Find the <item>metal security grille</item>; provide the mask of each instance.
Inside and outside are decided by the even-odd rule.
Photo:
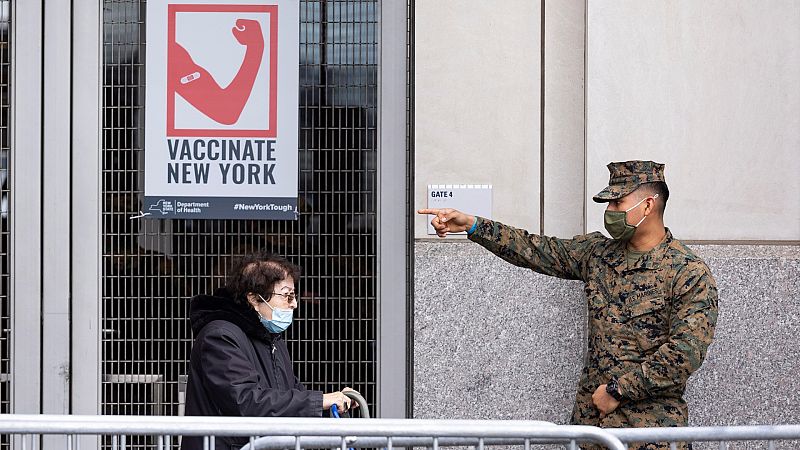
[[[0,414],[6,414],[11,412],[11,346],[10,337],[12,332],[11,327],[10,269],[11,261],[10,202],[11,192],[10,187],[11,163],[9,115],[10,111],[10,92],[11,61],[10,54],[11,2],[3,1],[0,5]],[[1,435],[0,440],[0,449],[9,448],[8,435]]]
[[[349,385],[363,393],[374,410],[376,390],[376,256],[377,63],[378,3],[374,1],[300,1],[299,216],[298,221],[130,219],[140,208],[143,189],[145,1],[106,0],[104,4],[103,155],[103,170],[102,405],[103,414],[179,414],[179,384],[186,373],[192,338],[187,312],[191,296],[209,292],[222,284],[232,257],[261,248],[286,256],[304,269],[298,288],[303,298],[288,337],[297,375],[310,388],[329,392]]]

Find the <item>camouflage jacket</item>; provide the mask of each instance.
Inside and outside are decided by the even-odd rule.
[[[629,267],[624,243],[612,240],[597,232],[568,239],[541,236],[478,217],[478,226],[469,238],[510,263],[547,275],[584,282],[588,306],[588,351],[580,380],[571,423],[607,427],[680,426],[687,424],[688,412],[683,396],[687,379],[702,363],[713,337],[718,312],[716,283],[706,264],[667,230],[663,241]],[[606,417],[601,418],[590,397],[597,387],[608,382],[614,375],[618,378],[620,391],[624,397],[619,407]]]

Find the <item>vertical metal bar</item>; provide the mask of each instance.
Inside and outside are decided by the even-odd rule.
[[[530,450],[530,439],[528,439],[526,438],[524,442],[524,450]]]
[[[42,163],[42,135],[43,11],[42,0],[14,1],[12,7],[11,43],[12,59],[10,84],[11,112],[10,160],[13,165],[10,180],[10,191],[13,195],[10,214],[10,279],[11,355],[39,355],[41,351],[41,274],[41,183]],[[10,392],[10,412],[20,414],[37,414],[41,412],[41,359],[37,357],[13,358]],[[16,173],[26,176],[12,176]]]
[[[407,240],[409,235],[406,220],[397,220],[408,215],[405,204],[407,186],[405,136],[406,132],[405,95],[406,86],[405,55],[407,38],[406,27],[406,2],[379,2],[379,25],[380,29],[378,61],[379,72],[378,125],[379,140],[378,155],[378,274],[379,292],[378,303],[379,313],[378,390],[378,417],[405,417],[407,412],[407,367],[405,358],[393,358],[388,355],[406,355],[408,338],[406,325],[408,304],[407,288]]]
[[[775,442],[771,440],[769,440],[768,443],[768,450],[775,450],[776,446],[775,447]]]
[[[319,71],[319,83],[322,88],[319,93],[320,97],[320,105],[325,105],[328,103],[327,98],[327,64],[328,60],[327,55],[328,39],[327,35],[328,23],[328,9],[327,0],[320,0],[320,18],[319,22],[320,26],[319,41],[320,54]]]
[[[69,394],[70,340],[63,337],[70,335],[70,239],[66,238],[71,230],[70,202],[64,201],[64,192],[71,192],[70,171],[64,169],[71,167],[71,151],[63,144],[71,139],[71,121],[70,98],[72,72],[63,68],[71,67],[72,5],[68,2],[44,2],[44,73],[43,77],[44,103],[42,133],[43,137],[42,218],[42,351],[42,414],[67,414],[71,411]],[[43,436],[44,441],[56,446],[56,442],[63,442],[64,436]]]
[[[433,450],[439,450],[439,444],[438,437],[434,437],[433,440]]]
[[[671,442],[670,445],[670,449],[673,450],[677,450],[677,446],[676,442]]]
[[[118,450],[118,435],[115,434],[111,436],[111,450]]]
[[[295,436],[295,450],[301,450],[300,436]]]
[[[204,436],[203,439],[203,449],[206,450],[210,450],[210,446],[209,443],[210,437],[208,436]]]
[[[11,414],[12,402],[11,398],[14,376],[10,373],[13,369],[12,335],[14,335],[11,288],[12,284],[13,236],[10,226],[13,220],[13,213],[10,209],[13,197],[11,176],[14,164],[11,146],[12,120],[13,90],[14,41],[11,37],[13,11],[10,2],[4,2],[5,10],[0,24],[6,31],[0,44],[0,73],[2,80],[0,84],[0,98],[4,99],[0,107],[0,195],[2,207],[0,213],[0,362],[0,414]],[[5,449],[10,446],[11,435],[0,435],[0,449]]]
[[[406,169],[408,176],[408,185],[406,199],[406,211],[413,211],[415,203],[415,194],[414,190],[415,180],[414,164],[415,158],[415,86],[414,82],[415,64],[415,0],[408,0],[407,34],[408,38],[407,49],[407,68],[405,72],[407,79],[406,129],[407,153]],[[410,342],[413,342],[414,318],[413,282],[415,269],[413,259],[415,245],[414,234],[414,214],[408,214],[406,227],[410,237],[407,242],[408,268],[408,302],[406,315],[408,323],[406,325],[407,333]],[[412,369],[407,376],[407,387],[410,399],[407,403],[406,417],[413,417],[413,402],[414,378]],[[414,368],[414,352],[413,345],[407,345],[406,358],[408,366]]]
[[[484,450],[484,439],[481,437],[479,440],[479,450]]]
[[[721,441],[720,440],[719,445],[720,450],[727,450],[728,447],[727,442],[728,441]]]
[[[387,450],[393,450],[393,439],[390,435],[388,438],[387,446]]]
[[[577,444],[575,440],[571,440],[570,443],[570,450],[577,450]]]
[[[99,414],[101,401],[100,347],[101,337],[99,314],[100,285],[101,281],[99,259],[101,195],[100,178],[101,121],[100,117],[101,61],[100,50],[101,46],[102,2],[73,2],[71,19],[75,30],[81,30],[71,35],[72,55],[72,107],[71,116],[76,118],[71,129],[72,167],[74,174],[71,178],[71,214],[81,224],[71,229],[72,248],[76,250],[71,253],[71,290],[75,303],[72,313],[72,322],[83,324],[72,328],[71,342],[73,354],[80,355],[80,361],[71,367],[71,401],[73,414]],[[84,436],[87,447],[99,446],[99,436]]]

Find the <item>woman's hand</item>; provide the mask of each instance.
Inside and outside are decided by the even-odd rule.
[[[333,404],[337,405],[338,411],[345,412],[352,408],[355,409],[359,405],[343,393],[349,391],[355,391],[351,388],[347,387],[340,391],[323,394],[323,410],[329,410]]]

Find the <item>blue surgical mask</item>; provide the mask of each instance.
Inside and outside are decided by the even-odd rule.
[[[293,309],[285,309],[273,308],[259,293],[259,297],[272,311],[272,319],[266,319],[257,311],[262,325],[270,332],[276,334],[283,332],[292,324],[293,316]]]

